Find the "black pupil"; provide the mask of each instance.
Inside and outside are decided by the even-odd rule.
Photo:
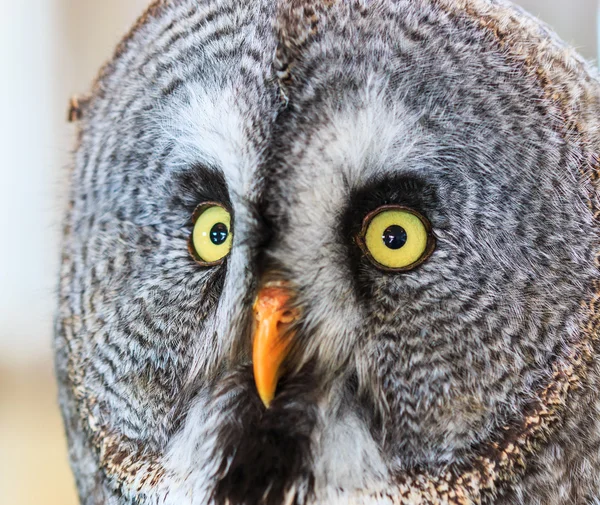
[[[393,250],[397,250],[401,248],[406,244],[407,240],[407,234],[405,230],[400,226],[396,225],[392,225],[385,230],[382,237],[384,242],[387,247]]]
[[[227,240],[229,233],[227,226],[223,223],[218,223],[213,226],[210,232],[210,239],[213,244],[218,245],[222,245]]]

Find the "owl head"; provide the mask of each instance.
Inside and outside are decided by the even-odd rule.
[[[588,504],[600,496],[600,435],[598,393],[598,170],[600,90],[595,72],[541,24],[507,2],[485,0],[164,0],[152,4],[101,72],[90,95],[74,112],[81,117],[65,231],[55,349],[63,410],[81,503],[118,505],[441,504]]]

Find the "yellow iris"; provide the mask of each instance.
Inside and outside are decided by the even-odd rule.
[[[233,237],[231,230],[231,215],[226,209],[219,205],[210,205],[200,208],[199,214],[195,222],[192,235],[192,239],[193,249],[195,253],[196,259],[205,264],[216,264],[225,258],[231,250]]]
[[[408,269],[420,262],[430,251],[428,230],[423,219],[414,213],[407,210],[393,208],[378,213],[367,223],[364,238],[364,244],[369,254],[376,264],[385,268],[397,270]]]

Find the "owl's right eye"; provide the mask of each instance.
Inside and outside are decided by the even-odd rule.
[[[423,263],[432,253],[435,246],[435,240],[431,231],[431,225],[425,217],[411,209],[396,205],[385,205],[368,214],[363,223],[363,229],[358,239],[358,243],[367,257],[376,266],[382,270],[396,272],[403,272],[411,270]]]
[[[194,228],[190,237],[188,247],[191,254],[198,263],[204,266],[211,266],[220,264],[231,251],[233,236],[231,224],[231,215],[229,211],[220,204],[209,202],[199,205],[193,215]]]

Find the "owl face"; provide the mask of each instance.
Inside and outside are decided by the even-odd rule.
[[[583,136],[566,128],[565,105],[547,95],[551,85],[509,51],[474,14],[500,15],[486,2],[467,2],[467,7],[427,0],[359,2],[172,2],[155,3],[103,71],[85,113],[76,154],[71,208],[67,220],[57,337],[57,366],[79,488],[85,503],[206,504],[347,503],[351,496],[358,503],[447,503],[418,493],[446,471],[455,477],[497,457],[513,441],[528,447],[539,433],[527,423],[537,415],[546,438],[551,431],[543,415],[566,402],[570,382],[549,402],[586,336],[597,236],[588,195],[593,194]],[[478,504],[487,490],[482,483],[470,499]],[[489,478],[506,470],[499,462]]]

